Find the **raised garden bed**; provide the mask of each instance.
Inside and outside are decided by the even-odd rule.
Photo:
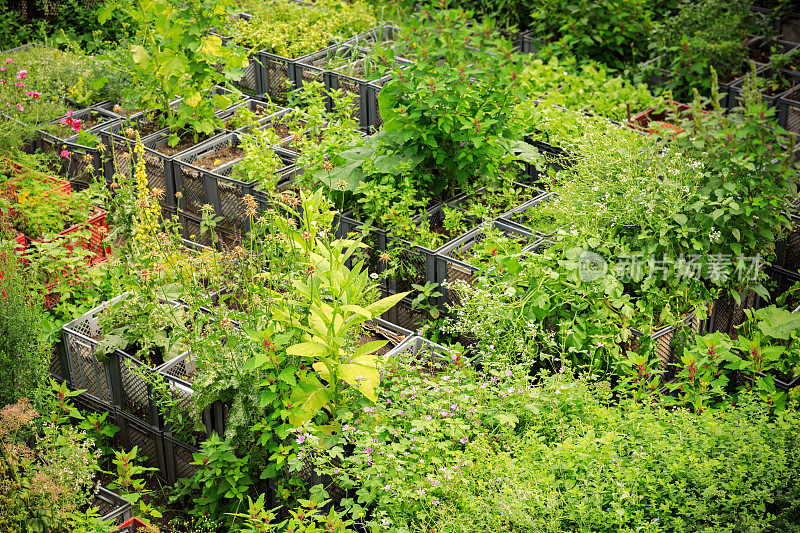
[[[412,291],[414,284],[438,283],[436,272],[436,261],[437,253],[451,242],[478,225],[478,221],[471,217],[465,217],[463,229],[458,233],[454,233],[445,227],[444,221],[445,215],[444,208],[440,205],[429,209],[425,214],[414,218],[413,223],[419,226],[426,225],[432,233],[444,236],[441,243],[437,246],[431,247],[414,243],[398,237],[389,232],[387,236],[387,250],[398,258],[401,265],[395,273],[387,279],[387,287],[392,293],[399,292]],[[393,249],[398,250],[392,253]]]
[[[449,290],[448,285],[456,281],[462,281],[472,285],[480,272],[491,266],[493,256],[520,252],[525,248],[539,240],[532,232],[512,226],[500,220],[498,220],[478,227],[439,249],[436,259],[437,279],[440,283],[443,303],[455,305],[461,302],[455,290]],[[488,236],[492,244],[488,249],[485,245]]]
[[[240,147],[240,134],[230,132],[186,152],[174,160],[174,189],[181,194],[178,205],[181,212],[197,217],[201,217],[204,204],[212,206],[215,214],[223,218],[219,225],[223,230],[236,234],[244,234],[249,228],[249,217],[246,213],[244,198],[247,194],[256,198],[256,189],[263,185],[255,181],[244,182],[231,177],[236,165],[244,159],[244,152]],[[289,152],[274,147],[264,147],[264,149],[273,151],[281,165],[271,179],[275,180],[279,187],[293,179],[295,171],[293,164],[294,156]]]
[[[224,121],[225,129],[229,132],[244,133],[256,128],[260,128],[268,124],[273,122],[278,118],[293,112],[293,110],[285,108],[266,102],[255,99],[248,99],[247,101],[237,104],[217,115]],[[281,132],[276,129],[276,132],[281,136]]]

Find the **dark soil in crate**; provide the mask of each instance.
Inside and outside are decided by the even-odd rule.
[[[211,170],[227,163],[243,158],[246,152],[238,146],[227,145],[196,160],[192,164],[195,166],[205,170]]]
[[[214,135],[207,135],[200,137],[196,140],[193,135],[185,134],[180,140],[177,145],[173,147],[166,144],[155,149],[158,152],[166,156],[170,157],[178,154],[211,138]]]

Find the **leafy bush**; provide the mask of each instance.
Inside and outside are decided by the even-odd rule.
[[[582,0],[563,1],[559,0],[539,0],[535,9],[531,9],[531,26],[534,31],[534,38],[543,45],[541,54],[575,55],[580,60],[595,60],[619,70],[645,59],[647,44],[652,27],[651,17],[652,13],[649,2],[637,0],[608,0],[604,1]]]
[[[47,382],[51,346],[39,339],[40,332],[45,321],[41,297],[29,290],[28,279],[16,254],[11,240],[6,238],[0,229],[0,303],[0,405],[12,404],[24,397],[36,402],[41,399]]]
[[[527,63],[520,75],[520,82],[528,97],[540,100],[543,105],[560,105],[574,111],[585,110],[610,119],[625,120],[629,113],[635,113],[655,106],[658,101],[643,84],[635,85],[618,76],[613,76],[604,65],[588,63],[577,66],[565,61],[560,62],[555,56],[546,62],[536,59]],[[518,111],[524,116],[525,108],[534,105],[530,99],[519,105]]]
[[[609,405],[609,384],[574,380],[568,373],[546,378],[535,388],[526,383],[524,370],[480,374],[469,368],[434,366],[422,373],[418,369],[419,362],[393,362],[387,369],[387,385],[378,404],[343,428],[345,439],[356,448],[353,453],[332,461],[326,470],[336,484],[356,490],[353,499],[345,501],[354,519],[381,531],[431,530],[451,532],[492,531],[572,531],[595,532],[628,531],[763,531],[771,524],[777,513],[791,508],[777,502],[788,494],[799,449],[795,433],[800,421],[793,411],[774,420],[760,401],[744,398],[741,407],[726,411],[710,411],[698,416],[682,410],[668,412],[647,407]]]

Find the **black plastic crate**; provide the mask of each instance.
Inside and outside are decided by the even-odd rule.
[[[795,43],[800,44],[800,12],[787,12],[781,14],[779,19],[780,31],[780,36],[783,40]]]
[[[257,69],[257,74],[261,79],[260,86],[264,94],[268,95],[271,99],[279,103],[288,103],[288,94],[296,88],[294,76],[294,65],[297,60],[270,53],[268,50],[261,50],[256,55],[256,59],[261,67]]]
[[[527,184],[516,182],[512,184],[513,189],[517,191],[523,192],[528,196],[527,200],[519,200],[505,211],[492,218],[496,219],[527,203],[538,199],[549,194],[544,191]],[[488,192],[486,188],[482,187],[474,193],[460,195],[445,203],[450,207],[465,211],[469,209],[469,204],[481,195]]]
[[[370,54],[368,50],[353,47],[346,50],[352,60],[350,64],[333,69],[325,73],[325,87],[330,91],[341,90],[352,97],[352,117],[358,121],[361,128],[368,132],[377,128],[378,124],[374,122],[377,118],[379,111],[377,107],[377,99],[380,88],[394,76],[390,74],[385,74],[376,78],[367,80],[365,76],[359,77],[347,74],[348,70],[361,68],[365,73],[364,64]],[[411,65],[411,62],[398,58],[392,66],[398,69],[406,68]]]
[[[532,232],[512,226],[500,220],[496,220],[478,227],[446,245],[438,250],[436,256],[436,280],[440,284],[439,291],[443,294],[442,303],[457,305],[460,301],[456,291],[448,289],[448,284],[458,281],[462,281],[471,285],[475,282],[482,267],[470,263],[457,257],[461,253],[470,249],[483,239],[487,228],[491,228],[501,232],[508,237],[519,241],[524,248],[538,239]]]
[[[159,189],[163,193],[159,199],[160,208],[176,208],[177,202],[173,174],[173,158],[181,155],[180,153],[173,155],[165,155],[157,149],[167,146],[169,134],[167,130],[162,130],[141,139],[144,149],[145,169],[149,190]],[[101,133],[108,155],[105,170],[107,178],[114,168],[111,156],[115,159],[121,173],[130,176],[135,166],[134,139],[130,139],[118,134],[124,132],[125,123],[120,122],[114,124]]]
[[[659,369],[669,372],[674,372],[677,361],[674,341],[679,341],[685,330],[694,333],[699,333],[704,322],[692,312],[674,325],[663,327],[649,335],[655,344],[655,353],[659,360]],[[641,344],[641,340],[646,334],[638,330],[631,328],[632,337],[629,341],[629,349],[634,351],[638,349]]]
[[[638,69],[642,74],[644,78],[644,82],[651,90],[655,91],[664,90],[671,86],[675,82],[677,75],[673,72],[659,67],[662,57],[658,56],[647,61],[639,65]]]
[[[91,107],[73,112],[73,119],[86,120],[89,116],[100,122],[87,131],[98,138],[98,146],[86,146],[79,143],[78,135],[74,133],[62,138],[42,130],[38,131],[38,140],[37,147],[39,151],[55,154],[58,159],[60,167],[60,173],[72,182],[74,190],[81,190],[87,187],[90,181],[99,177],[105,177],[103,161],[104,157],[104,149],[98,133],[119,118],[118,116],[101,108]],[[58,124],[64,117],[53,120],[50,124]],[[66,158],[59,155],[65,150],[70,154]]]
[[[144,466],[157,469],[157,474],[163,479],[169,481],[167,460],[165,455],[164,436],[162,431],[141,422],[126,413],[117,412],[116,423],[120,429],[115,436],[116,445],[130,451],[134,446],[138,447],[137,457],[141,459]]]
[[[790,214],[791,226],[787,231],[786,236],[782,239],[776,242],[776,258],[775,265],[789,271],[797,272],[800,271],[800,215],[796,214]]]
[[[168,482],[173,484],[180,479],[192,477],[198,470],[198,466],[191,464],[194,460],[194,454],[199,453],[199,449],[168,436],[163,437],[166,468],[166,478]]]
[[[781,95],[778,104],[779,113],[778,114],[778,123],[787,130],[794,133],[800,133],[800,73],[793,71],[784,71],[791,72],[792,88]]]
[[[387,233],[385,230],[372,226],[368,231],[362,242],[368,247],[359,251],[355,254],[357,259],[364,259],[366,269],[371,273],[375,273],[379,274],[383,272],[386,265],[380,258],[381,254],[387,251]],[[336,226],[336,236],[340,238],[346,237],[350,234],[360,234],[364,231],[365,223],[356,219],[351,210],[341,214],[337,214],[335,222]],[[353,259],[350,259],[346,264],[351,268]]]
[[[388,233],[386,243],[388,251],[399,250],[395,255],[401,264],[400,272],[394,274],[387,279],[387,286],[391,292],[400,292],[413,291],[413,284],[425,285],[427,283],[437,283],[436,270],[436,262],[437,252],[462,235],[455,236],[433,249],[417,245]],[[417,224],[427,224],[431,229],[443,223],[445,215],[442,204],[429,209],[425,214],[414,218],[413,222]],[[470,217],[465,217],[465,221],[470,224],[465,234],[478,225],[478,221]]]
[[[734,108],[741,105],[741,102],[744,96],[744,85],[747,77],[745,76],[730,84],[728,98],[728,108]],[[762,100],[769,107],[776,107],[780,110],[779,106],[782,96],[787,91],[783,91],[779,94],[775,95],[762,94]],[[756,69],[756,76],[759,78],[768,78],[772,76],[774,70],[772,66],[767,65]],[[791,78],[791,71],[784,69],[783,74]],[[778,117],[781,123],[780,111]]]
[[[126,520],[132,518],[132,507],[130,502],[113,492],[101,486],[99,486],[90,507],[98,509],[98,513],[104,521],[111,525],[118,526]]]
[[[733,336],[737,336],[737,331],[736,327],[743,323],[746,319],[745,309],[756,309],[760,304],[760,298],[751,290],[739,292],[740,299],[740,303],[736,303],[736,300],[726,292],[719,295],[714,301],[704,328],[708,333],[721,332]]]
[[[255,127],[260,128],[272,123],[276,120],[294,111],[292,109],[275,106],[277,109],[271,113],[266,113],[256,120],[256,124],[237,128],[231,128],[226,125],[226,132],[245,133],[251,130]],[[224,122],[232,118],[238,109],[245,108],[254,113],[258,113],[260,110],[267,109],[268,104],[256,98],[252,98],[235,105],[219,113],[218,117]]]
[[[415,309],[413,305],[413,301],[411,297],[406,297],[382,315],[381,319],[390,324],[398,327],[409,332],[419,332],[420,328],[427,322],[428,318],[427,311],[420,309]],[[395,294],[390,291],[385,291],[383,297]]]
[[[174,160],[173,168],[174,188],[180,195],[178,205],[180,212],[201,219],[203,206],[208,205],[212,207],[216,215],[223,218],[218,224],[219,229],[230,234],[242,236],[249,230],[249,218],[245,213],[244,197],[249,195],[257,199],[256,189],[260,186],[255,181],[245,182],[229,177],[234,167],[241,159],[223,164],[211,170],[206,170],[196,166],[195,162],[225,147],[235,147],[240,143],[240,134],[230,133],[218,137],[185,152]],[[275,178],[279,184],[291,181],[294,177],[294,154],[278,148],[265,146],[264,150],[274,150],[285,166],[277,171]]]
[[[768,285],[769,299],[766,301],[758,297],[757,307],[764,307],[775,303],[777,298],[783,295],[792,288],[796,283],[800,282],[800,273],[794,271],[790,271],[780,267],[773,266],[766,269],[766,271],[770,281]],[[794,310],[796,309],[800,300],[800,292],[797,292],[797,299],[789,299],[786,303],[789,309]]]

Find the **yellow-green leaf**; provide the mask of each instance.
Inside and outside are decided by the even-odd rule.
[[[373,314],[373,316],[379,316],[390,309],[410,293],[408,292],[403,292],[382,299],[368,306],[367,310]]]
[[[292,355],[306,357],[321,357],[326,355],[328,351],[328,348],[322,344],[314,342],[301,342],[303,343],[296,344],[287,348],[287,354]]]

